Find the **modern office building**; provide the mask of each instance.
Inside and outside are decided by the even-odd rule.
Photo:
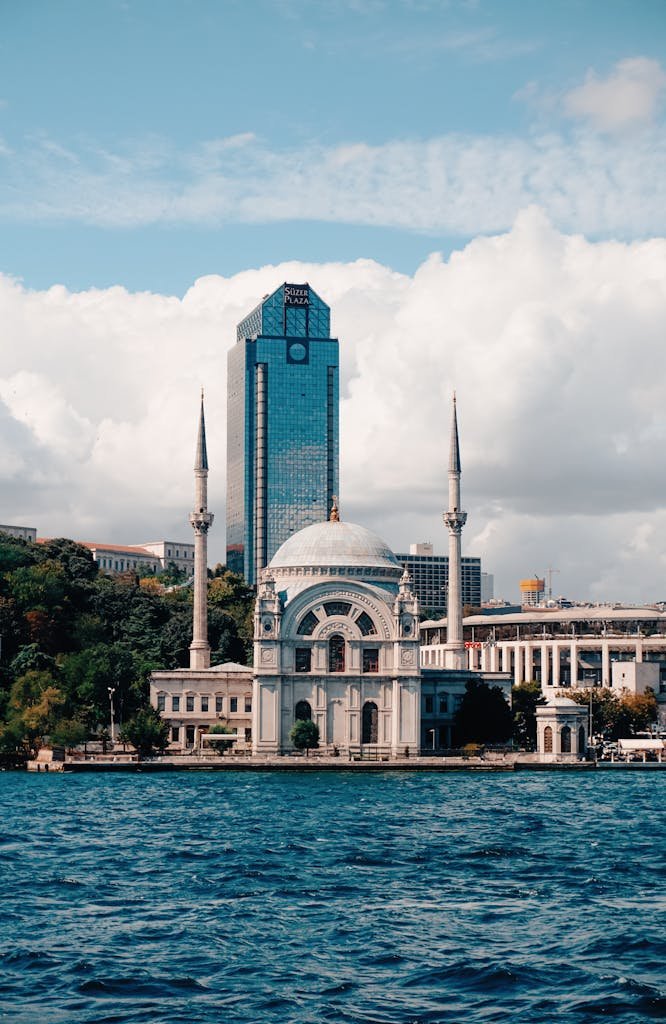
[[[411,544],[409,554],[397,553],[396,557],[410,574],[413,589],[418,598],[421,609],[428,615],[436,616],[446,614],[449,579],[449,557],[442,555],[434,555],[432,545],[428,543]],[[481,559],[477,557],[461,557],[462,588],[462,605],[477,608],[481,603]]]
[[[254,584],[274,553],[291,535],[306,526],[327,521],[338,489],[339,445],[338,410],[338,340],[330,337],[330,310],[309,285],[283,284],[238,324],[236,343],[228,355],[227,412],[227,566]]]

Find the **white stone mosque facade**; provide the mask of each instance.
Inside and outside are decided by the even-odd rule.
[[[274,555],[258,582],[254,622],[254,666],[230,664],[211,666],[206,613],[207,535],[214,518],[207,508],[208,467],[202,397],[195,465],[195,507],[190,519],[195,535],[193,636],[189,668],[152,673],[150,684],[151,703],[170,725],[170,753],[202,751],[217,744],[211,727],[219,723],[231,730],[232,752],[270,758],[293,752],[289,733],[298,719],[312,719],[318,727],[322,752],[349,757],[406,758],[451,747],[453,720],[469,679],[481,676],[488,684],[500,686],[510,702],[511,677],[499,672],[474,673],[465,667],[465,648],[462,631],[461,534],[466,518],[460,503],[461,473],[456,405],[454,398],[449,461],[449,506],[443,517],[449,533],[449,623],[444,664],[431,669],[420,666],[419,605],[408,574],[385,543],[366,528],[342,521],[335,502],[328,521],[309,526],[291,536]]]

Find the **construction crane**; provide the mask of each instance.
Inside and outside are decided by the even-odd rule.
[[[548,580],[548,600],[552,599],[552,579],[553,575],[560,572],[560,570],[555,568],[550,567],[546,569],[546,573]]]

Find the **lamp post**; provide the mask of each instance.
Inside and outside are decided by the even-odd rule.
[[[434,728],[428,730],[428,733],[432,735],[432,749],[434,752],[435,748],[436,729]]]
[[[110,733],[111,743],[115,745],[115,732],[114,711],[113,698],[116,688],[114,687],[107,687],[109,695],[110,707]]]

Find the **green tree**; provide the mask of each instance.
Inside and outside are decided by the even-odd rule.
[[[585,690],[573,689],[567,692],[575,702],[587,706],[592,702],[592,720],[594,733],[603,735],[606,739],[613,740],[629,737],[640,731],[644,731],[657,720],[657,702],[654,692],[649,688],[644,694],[616,693],[607,688],[593,688]]]
[[[209,734],[220,735],[232,735],[233,731],[231,728],[220,723],[215,723],[209,730]],[[216,753],[220,756],[230,747],[232,741],[226,742],[222,741],[215,744]]]
[[[153,707],[149,706],[138,711],[123,727],[120,733],[120,738],[123,743],[129,743],[133,745],[141,756],[148,756],[155,750],[162,751],[167,747],[169,729],[167,724]]]
[[[458,747],[471,743],[497,743],[504,742],[510,738],[513,724],[511,710],[500,687],[490,686],[484,682],[472,678],[466,685],[465,693],[454,717],[454,741]]]
[[[311,719],[296,721],[290,732],[290,739],[292,743],[297,750],[306,750],[306,756],[310,755],[308,750],[317,748],[319,744],[319,728]]]
[[[535,750],[537,733],[536,724],[536,707],[546,702],[542,694],[540,683],[531,681],[512,687],[513,737],[520,747],[529,750]]]
[[[85,742],[89,735],[88,730],[82,722],[71,719],[62,719],[55,724],[50,735],[51,743],[69,748],[75,747]]]

